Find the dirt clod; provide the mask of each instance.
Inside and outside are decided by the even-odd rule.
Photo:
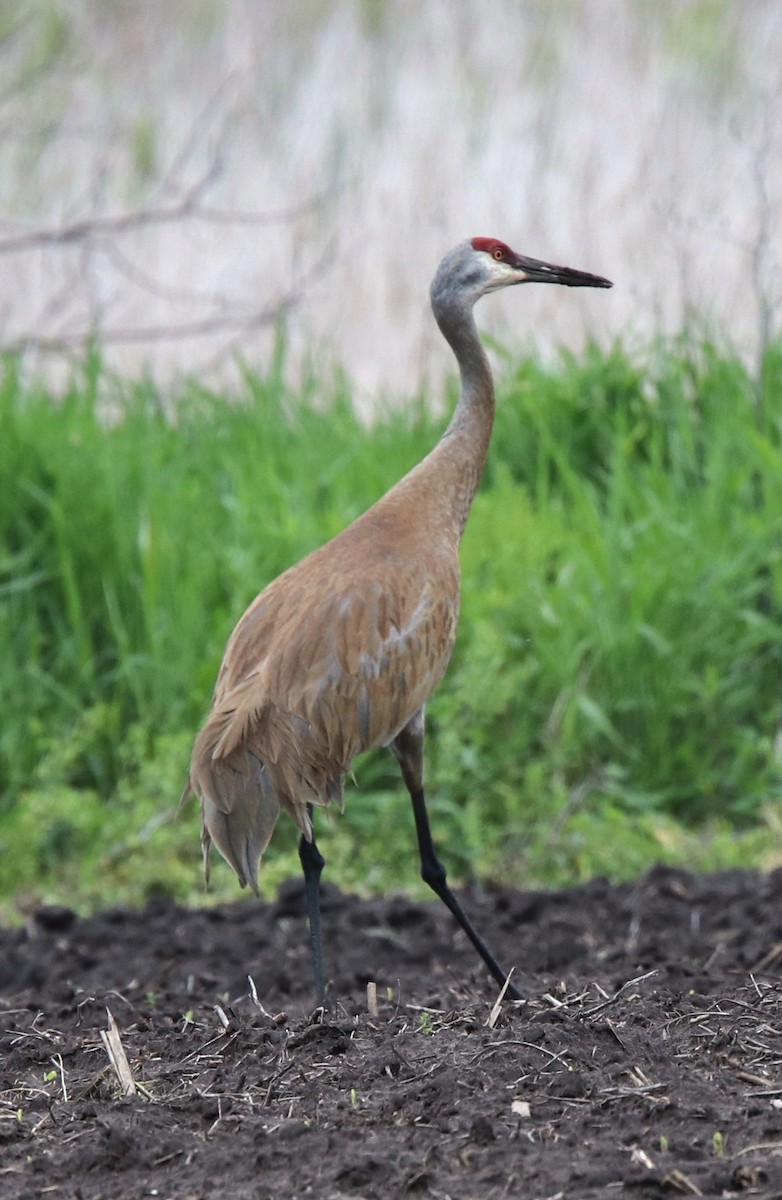
[[[189,912],[160,897],[138,912],[117,909],[82,920],[65,908],[44,908],[19,929],[0,930],[0,1194],[7,1200],[45,1195],[56,1200],[228,1196],[235,1200],[379,1200],[399,1196],[484,1200],[621,1197],[782,1197],[782,876],[733,871],[702,878],[657,867],[635,884],[613,887],[602,879],[564,893],[466,893],[464,903],[527,998],[523,1004],[504,1003],[493,1025],[489,1019],[498,993],[443,907],[401,899],[359,901],[329,888],[323,916],[330,990],[325,1010],[315,1010],[300,886],[291,882],[273,905],[248,902]],[[107,1008],[114,1018],[137,1092],[124,1098],[100,1034],[108,1027]],[[377,1014],[367,1012],[367,980],[377,984]]]

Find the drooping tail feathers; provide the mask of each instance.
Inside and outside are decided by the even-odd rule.
[[[281,807],[272,776],[252,753],[246,750],[228,759],[202,758],[191,767],[190,787],[201,798],[202,832],[205,877],[208,883],[210,847],[213,842],[236,874],[241,886],[249,885],[258,896],[258,874],[261,858],[270,840],[280,812]]]
[[[288,811],[307,840],[313,838],[308,806],[343,802],[343,776],[325,764],[311,761],[317,757],[308,741],[312,730],[301,718],[277,712],[256,723],[251,736],[239,741],[226,739],[226,716],[218,710],[204,726],[195,744],[191,765],[189,787],[201,800],[204,870],[208,883],[210,850],[213,842],[235,872],[242,886],[248,885],[258,895],[258,870],[281,810]]]

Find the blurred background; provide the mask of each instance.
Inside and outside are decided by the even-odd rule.
[[[454,398],[453,360],[429,313],[428,284],[442,254],[469,235],[497,236],[522,253],[610,277],[612,291],[523,288],[482,304],[477,315],[495,366],[499,400],[491,457],[462,545],[463,607],[455,658],[427,710],[432,827],[454,880],[554,886],[597,875],[633,878],[656,860],[705,870],[782,864],[782,7],[778,0],[40,0],[0,0],[0,914],[12,919],[45,900],[86,909],[163,892],[191,901],[201,897],[196,806],[173,818],[228,634],[248,602],[275,575],[343,528],[432,448]],[[408,800],[388,754],[359,760],[343,817],[318,827],[331,879],[359,891],[420,887]],[[261,876],[267,894],[298,868],[294,825],[282,821]],[[236,880],[220,867],[211,894],[235,898]]]
[[[274,316],[286,312],[290,368],[307,358],[347,369],[366,403],[439,379],[448,360],[427,310],[427,286],[438,259],[455,241],[477,234],[499,236],[523,253],[608,275],[617,283],[611,296],[570,301],[543,288],[487,310],[481,321],[507,345],[547,351],[560,342],[677,330],[692,320],[755,357],[780,314],[782,268],[782,8],[773,0],[289,0],[284,3],[205,0],[5,0],[0,6],[0,345],[25,348],[29,360],[51,360],[97,333],[110,364],[132,372],[148,366],[162,380],[183,372],[230,371],[234,352],[263,362]]]

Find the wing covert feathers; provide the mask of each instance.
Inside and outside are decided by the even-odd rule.
[[[452,650],[458,616],[458,563],[453,553],[411,569],[375,540],[366,554],[343,535],[281,575],[251,604],[231,636],[218,678],[210,714],[196,741],[191,762],[190,787],[201,799],[205,863],[213,841],[243,883],[257,889],[257,870],[282,808],[289,813],[307,838],[312,837],[308,806],[343,802],[343,780],[353,758],[364,750],[388,744],[422,706],[444,672]]]

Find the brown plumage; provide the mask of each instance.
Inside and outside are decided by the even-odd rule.
[[[472,304],[487,290],[536,279],[578,286],[611,286],[601,278],[519,257],[498,241],[477,238],[456,248],[442,262],[431,288],[434,313],[460,364],[462,396],[445,434],[431,453],[352,525],[270,583],[250,605],[231,635],[218,677],[211,712],[194,746],[188,787],[201,799],[203,847],[207,872],[211,843],[215,844],[244,884],[258,892],[257,871],[281,810],[290,813],[299,828],[319,1000],[324,990],[318,907],[318,880],[323,863],[313,839],[312,807],[342,802],[344,777],[357,754],[385,745],[397,756],[414,806],[424,877],[446,902],[500,983],[506,976],[464,916],[432,848],[423,794],[423,713],[425,702],[445,672],[453,647],[459,615],[459,544],[486,457],[494,415],[492,376],[472,320]]]

